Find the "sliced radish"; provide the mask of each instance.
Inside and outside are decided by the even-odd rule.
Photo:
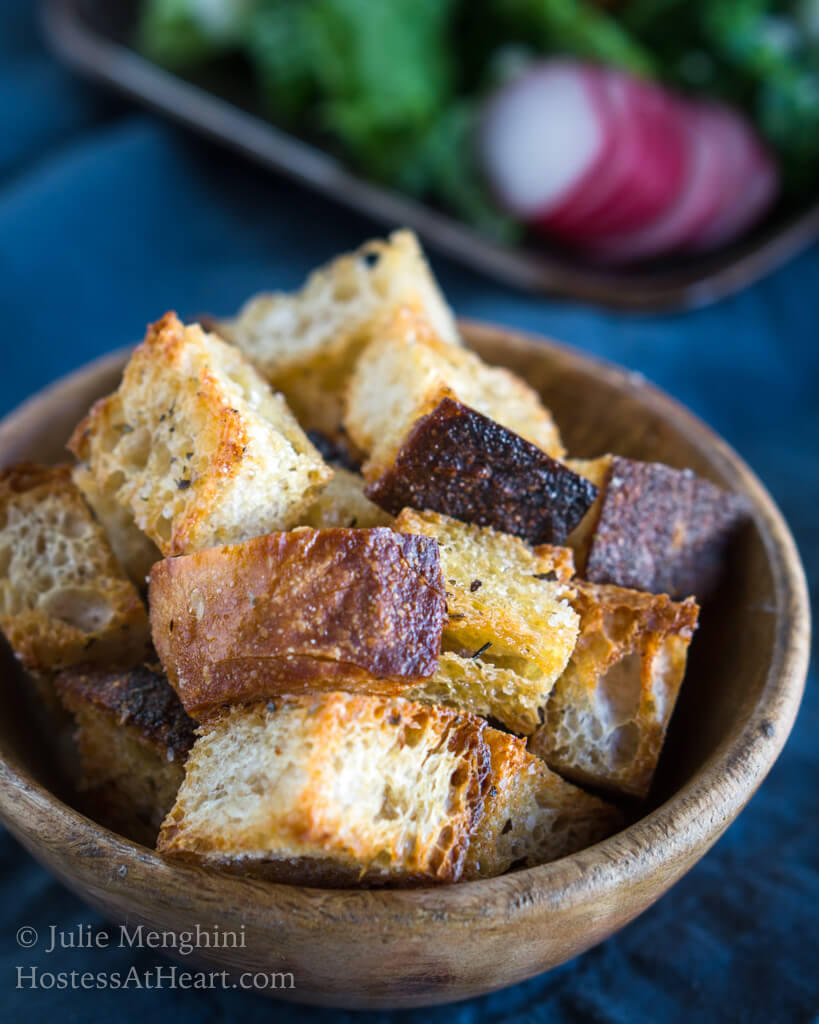
[[[632,163],[624,184],[607,209],[601,210],[586,231],[587,237],[606,238],[622,232],[636,230],[647,224],[676,200],[687,178],[690,155],[687,125],[678,103],[656,85],[631,78],[619,72],[610,72],[608,76],[610,94],[618,96],[633,124],[636,138],[630,149]]]
[[[775,198],[779,185],[777,168],[745,118],[725,106],[681,101],[660,86],[616,71],[561,58],[539,62],[496,93],[485,108],[479,140],[481,162],[501,206],[536,230],[562,240],[604,261],[626,263],[685,248],[699,252],[728,242],[754,222]]]
[[[561,206],[546,217],[539,218],[536,226],[575,244],[592,243],[641,228],[676,200],[686,177],[689,157],[686,127],[678,106],[664,91],[655,86],[629,77],[617,71],[608,70],[600,73],[609,103],[617,145],[602,169],[594,188],[588,188],[585,202],[579,199]]]
[[[641,229],[621,234],[593,248],[594,255],[610,263],[625,263],[679,248],[687,243],[710,222],[722,202],[725,185],[725,139],[722,133],[723,119],[720,114],[706,107],[680,104],[681,118],[686,127],[690,157],[686,178],[674,202]]]
[[[729,242],[740,235],[759,219],[777,197],[780,185],[779,173],[775,162],[759,141],[752,127],[742,116],[731,110],[723,109],[723,136],[726,146],[725,185],[719,209],[691,239],[690,250],[700,252],[716,248]]]
[[[613,143],[605,95],[596,76],[587,74],[582,66],[570,61],[550,60],[535,65],[500,90],[486,108],[479,140],[481,160],[499,202],[505,210],[527,221],[544,216],[575,194],[582,194],[593,182]]]
[[[606,69],[592,67],[584,70],[592,78],[601,100],[599,109],[607,124],[610,143],[593,179],[587,182],[583,189],[573,189],[562,201],[540,216],[539,222],[547,231],[572,237],[581,235],[588,224],[615,202],[619,193],[630,186],[632,170],[635,162],[633,151],[635,145],[639,145],[640,131],[631,115],[631,106],[624,95],[619,95],[609,88]]]

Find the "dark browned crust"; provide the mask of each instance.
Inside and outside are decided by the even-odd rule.
[[[693,594],[701,601],[709,596],[719,583],[727,546],[738,528],[748,515],[747,504],[742,496],[725,492],[688,470],[677,470],[662,464],[640,462],[614,455],[604,486],[598,521],[594,529],[586,563],[581,574],[590,581],[669,595],[677,599]]]
[[[422,873],[401,875],[383,875],[352,863],[348,866],[330,857],[302,857],[282,858],[249,856],[233,858],[216,855],[204,855],[189,851],[160,849],[161,855],[209,870],[255,880],[283,884],[332,889],[408,889],[448,883],[461,880]]]
[[[211,549],[157,563],[151,572],[149,597],[155,646],[170,679],[188,712],[197,717],[222,704],[255,701],[289,692],[306,693],[343,689],[373,693],[397,693],[435,672],[447,607],[436,540],[382,529],[301,529],[286,533],[272,533],[240,544]]]
[[[361,461],[357,458],[344,437],[340,435],[332,437],[319,430],[307,430],[305,434],[324,460],[331,465],[347,469],[353,472],[359,472],[361,468]]]
[[[55,687],[65,707],[74,713],[91,704],[110,716],[117,726],[131,728],[160,750],[168,761],[183,762],[194,743],[196,725],[186,713],[176,694],[158,664],[145,663],[125,672],[102,671],[91,666],[80,666],[62,672],[56,677]]]
[[[367,497],[395,516],[405,507],[435,511],[480,526],[488,526],[520,537],[532,544],[562,544],[586,513],[598,493],[595,486],[524,438],[471,408],[451,398],[443,398],[433,411],[416,422],[404,441],[392,466],[366,488]]]
[[[653,594],[612,585],[576,580],[569,601],[580,617],[580,634],[564,679],[568,679],[568,692],[560,679],[547,705],[545,722],[529,740],[529,749],[544,759],[551,769],[574,783],[644,799],[648,794],[665,739],[667,724],[683,681],[689,643],[698,626],[699,606],[693,597],[674,602],[667,594]],[[572,754],[567,759],[558,754],[552,743],[564,715],[575,699],[592,706],[599,683],[614,666],[633,653],[640,657],[640,694],[630,722],[639,729],[639,742],[630,760],[611,772],[606,769],[597,770],[576,763]],[[660,717],[652,690],[656,656],[673,636],[684,642],[668,648],[661,672],[666,716]]]

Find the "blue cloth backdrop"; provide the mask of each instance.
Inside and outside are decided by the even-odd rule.
[[[73,78],[44,51],[29,0],[0,0],[0,414],[63,372],[141,336],[146,323],[166,311],[228,313],[256,289],[295,287],[313,265],[383,229],[202,142]],[[809,1022],[819,1010],[819,785],[819,696],[814,675],[787,749],[746,811],[710,853],[661,901],[629,927],[586,955],[524,985],[456,1007],[370,1016],[373,1021],[467,1022],[488,1020],[513,1024],[584,1021],[624,1024],[704,1021]],[[796,534],[815,596],[819,567],[819,246],[753,288],[712,308],[680,316],[625,316],[515,293],[433,254],[434,267],[457,313],[543,332],[640,371],[695,410],[741,452],[769,486]],[[132,991],[33,991],[15,988],[17,964],[55,970],[126,971],[164,962],[150,951],[68,951],[20,950],[14,937],[21,926],[102,927],[104,923],[43,871],[4,833],[0,833],[0,1017],[5,1020],[138,1021],[343,1021],[356,1015],[312,1010],[234,992]]]

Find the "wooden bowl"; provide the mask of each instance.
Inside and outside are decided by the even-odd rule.
[[[689,468],[751,499],[753,522],[738,541],[723,588],[704,612],[651,800],[640,818],[616,836],[563,860],[494,879],[415,891],[331,891],[256,882],[176,864],[101,827],[55,795],[60,786],[34,754],[28,718],[11,684],[0,692],[0,819],[38,861],[84,900],[110,918],[178,932],[196,928],[244,931],[244,948],[200,951],[200,961],[234,971],[293,972],[295,988],[274,994],[308,1003],[357,1008],[408,1007],[463,999],[519,982],[572,958],[613,933],[652,904],[707,851],[747,803],[780,752],[797,713],[808,662],[809,616],[805,578],[792,537],[767,491],[729,446],[678,404],[634,375],[557,345],[487,325],[464,324],[466,339],[489,361],[517,370],[544,394],[574,455],[593,455],[611,451]],[[50,461],[63,458],[63,442],[92,400],[114,388],[126,354],[116,353],[95,362],[36,395],[0,424],[0,464],[27,458]],[[6,651],[1,667],[9,685],[15,665]]]

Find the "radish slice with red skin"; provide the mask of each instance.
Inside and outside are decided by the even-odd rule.
[[[686,126],[678,105],[663,89],[609,69],[601,74],[616,121],[614,127],[618,140],[618,146],[612,158],[602,171],[603,185],[599,184],[593,196],[594,201],[560,208],[547,218],[539,219],[539,226],[576,244],[590,243],[640,229],[675,201],[686,177],[689,156]]]
[[[502,88],[488,104],[483,118],[479,140],[480,158],[498,202],[508,212],[526,221],[543,217],[592,185],[602,166],[607,162],[614,140],[609,127],[611,122],[605,95],[596,77],[585,73],[583,67],[571,61],[551,60],[537,64]]]
[[[691,157],[686,180],[674,203],[644,227],[609,240],[591,250],[596,257],[610,263],[626,263],[680,248],[711,222],[723,199],[725,184],[725,140],[722,114],[705,107],[691,105],[681,109],[688,134]]]
[[[500,206],[537,230],[566,241],[609,262],[630,262],[683,247],[698,251],[728,242],[753,222],[773,199],[779,187],[777,168],[745,120],[729,108],[684,103],[657,86],[621,72],[554,58],[534,66],[497,92],[485,108],[479,139],[479,154]]]
[[[601,108],[609,125],[609,136],[612,141],[595,177],[583,190],[574,189],[560,204],[538,219],[545,230],[575,238],[602,210],[607,210],[612,202],[616,202],[620,192],[630,187],[630,177],[633,165],[632,148],[638,142],[640,131],[632,116],[631,104],[623,93],[616,94],[609,88],[606,69],[594,67],[584,68],[584,73],[592,78],[603,99]]]
[[[759,219],[776,198],[780,187],[779,170],[774,160],[761,144],[752,128],[742,116],[731,110],[723,109],[723,136],[732,143],[726,158],[728,164],[725,177],[725,186],[720,209],[692,239],[688,247],[691,251],[702,252],[724,245],[740,235]]]
[[[640,132],[640,141],[633,151],[634,163],[629,182],[608,211],[602,211],[588,231],[593,230],[595,238],[604,238],[645,226],[676,201],[687,177],[690,154],[686,120],[679,105],[663,90],[653,84],[630,78],[618,72],[610,72],[610,89],[624,92],[631,109],[631,115]]]
[[[708,234],[699,237],[689,248],[693,251],[699,252],[714,249],[727,244],[742,234],[761,218],[777,198],[780,186],[779,172],[776,165],[768,155],[760,150],[761,162],[751,181],[747,183],[740,195],[735,196],[736,204],[732,209],[730,218],[720,219],[719,232],[709,230]]]

